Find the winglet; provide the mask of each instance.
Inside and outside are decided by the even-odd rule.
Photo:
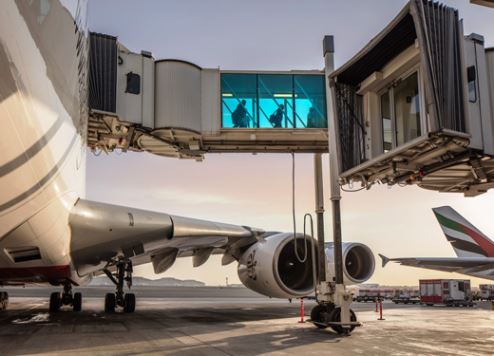
[[[391,260],[389,258],[381,254],[378,254],[379,256],[382,260],[382,266],[384,269],[385,265]]]

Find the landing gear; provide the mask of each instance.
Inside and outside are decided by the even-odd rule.
[[[9,297],[7,292],[0,292],[0,311],[6,310],[8,306],[9,301]]]
[[[67,305],[72,306],[73,311],[78,312],[82,310],[82,297],[81,293],[77,292],[78,293],[72,293],[72,287],[71,283],[64,284],[64,289],[63,293],[55,292],[51,293],[50,297],[50,301],[49,308],[50,312],[55,312],[59,311],[62,306]]]
[[[341,323],[341,307],[335,307],[335,305],[331,303],[320,303],[313,308],[311,312],[311,320],[317,328],[325,329],[329,326],[336,332],[339,334],[348,334],[352,332],[357,325],[350,325],[348,328],[336,323]],[[354,323],[358,320],[357,319],[355,313],[350,308],[350,321]]]
[[[105,299],[105,312],[110,313],[114,313],[117,306],[123,308],[123,312],[130,313],[135,312],[136,300],[134,293],[124,293],[124,283],[126,283],[128,288],[130,289],[132,285],[132,275],[133,269],[131,260],[119,259],[119,260],[108,266],[116,266],[116,272],[114,273],[110,272],[107,268],[103,271],[116,286],[116,292],[106,294]]]

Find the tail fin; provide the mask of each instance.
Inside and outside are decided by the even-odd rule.
[[[454,249],[458,257],[480,257],[478,256],[494,257],[494,242],[485,235],[453,209],[449,206],[442,206],[444,207],[434,208],[433,211],[446,237]]]

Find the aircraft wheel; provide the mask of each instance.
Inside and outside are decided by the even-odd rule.
[[[311,320],[317,323],[313,324],[319,329],[323,329],[327,328],[327,326],[323,324],[318,324],[321,323],[325,323],[326,321],[326,315],[332,311],[334,307],[334,306],[329,305],[319,304],[312,309],[311,314]]]
[[[107,293],[105,296],[105,312],[107,313],[111,313],[115,312],[116,303],[116,299],[115,294],[111,293]]]
[[[135,294],[131,293],[126,293],[124,299],[124,312],[129,313],[131,313],[135,311],[136,301]]]
[[[61,294],[58,292],[52,292],[50,296],[49,311],[52,312],[58,312],[61,306]]]
[[[7,309],[9,300],[9,297],[7,292],[0,292],[0,311],[5,310]]]
[[[73,311],[77,312],[81,311],[82,307],[82,294],[78,292],[79,293],[74,293],[73,298],[72,304],[73,308]]]
[[[342,308],[338,307],[334,309],[333,310],[329,316],[329,321],[334,322],[341,322],[341,309]],[[352,325],[348,330],[340,325],[331,325],[331,328],[339,334],[343,334],[352,332],[356,326]],[[355,313],[350,308],[350,319],[352,322],[356,322],[357,320]]]

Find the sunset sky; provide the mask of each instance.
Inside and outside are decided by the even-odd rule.
[[[193,62],[202,67],[218,67],[231,70],[244,69],[258,70],[323,69],[322,38],[329,33],[335,36],[335,59],[337,68],[350,58],[388,23],[407,2],[400,0],[356,1],[300,0],[166,0],[145,1],[99,0],[89,2],[89,25],[91,30],[118,36],[120,42],[133,51],[151,50],[155,58],[176,58]],[[291,163],[289,154],[211,154],[201,163],[155,156],[145,153],[109,154],[96,157],[89,153],[87,195],[89,199],[192,217],[283,231],[291,231]],[[389,187],[377,186],[368,191],[344,194],[342,202],[343,240],[366,243],[376,254],[376,272],[370,282],[397,285],[417,285],[419,278],[463,278],[457,275],[393,265],[381,268],[377,253],[382,253],[390,257],[440,257],[455,256],[440,229],[430,208],[445,205],[451,205],[488,236],[494,236],[494,191],[475,198],[429,192],[415,187]],[[227,276],[231,283],[238,283],[235,263],[221,268],[220,257],[213,257],[201,268],[193,268],[191,258],[182,259],[161,276],[155,276],[150,265],[136,268],[139,274],[151,278],[166,276],[203,281],[210,285],[224,284]],[[465,33],[475,32],[485,36],[487,46],[494,46],[494,10],[469,4],[466,0],[444,1],[458,10],[464,19]],[[314,196],[312,154],[296,155],[297,170],[297,224],[301,226],[304,213],[314,211]],[[326,183],[326,240],[330,241],[329,187]],[[327,183],[328,155],[323,157]],[[476,283],[488,282],[471,278]]]

